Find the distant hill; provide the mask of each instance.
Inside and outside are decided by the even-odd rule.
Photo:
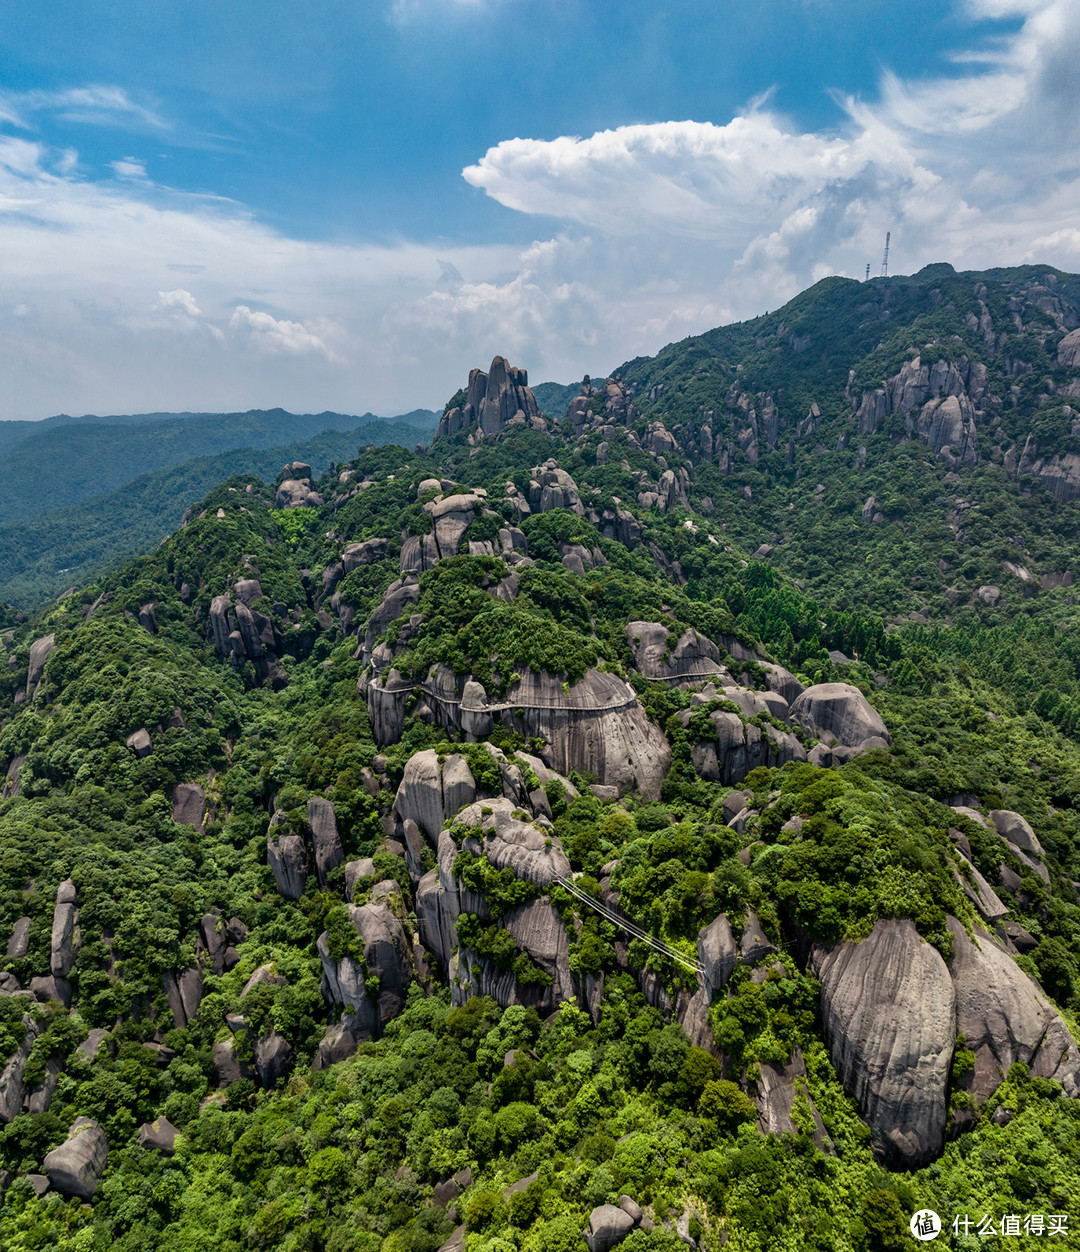
[[[32,485],[32,489],[8,492],[0,500],[0,524],[28,520],[46,512],[99,496],[152,471],[180,465],[196,457],[211,456],[240,448],[263,449],[301,442],[325,431],[349,431],[380,419],[370,413],[359,416],[330,412],[296,415],[279,408],[226,414],[149,414],[106,417],[69,418],[63,415],[38,423],[0,423],[0,440],[10,481]],[[428,425],[434,430],[435,415],[418,409],[406,417],[425,437]]]
[[[580,393],[581,381],[568,384],[562,384],[554,382],[543,382],[531,388],[542,413],[549,417],[561,418],[573,397]]]
[[[430,439],[431,425],[429,411],[419,410],[410,415],[426,425],[381,420],[365,421],[348,431],[326,430],[305,440],[266,449],[234,448],[218,455],[193,458],[174,466],[144,474],[111,491],[0,529],[0,600],[27,611],[37,608],[70,586],[80,584],[155,544],[176,528],[186,507],[218,483],[237,473],[251,473],[272,481],[284,464],[296,459],[310,462],[320,473],[330,463],[353,458],[361,447],[399,443],[409,449]]]

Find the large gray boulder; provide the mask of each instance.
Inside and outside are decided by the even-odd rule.
[[[108,1146],[105,1133],[97,1122],[85,1117],[78,1117],[73,1124],[66,1141],[46,1156],[43,1167],[52,1187],[62,1194],[86,1200],[92,1199],[99,1186],[108,1156]]]
[[[25,1091],[24,1099],[24,1110],[31,1114],[39,1114],[47,1111],[58,1086],[62,1072],[61,1058],[53,1056],[46,1061],[46,1071],[41,1081],[35,1086]]]
[[[198,968],[193,967],[180,972],[166,971],[162,976],[162,981],[174,1023],[177,1028],[183,1028],[197,1016],[202,997],[202,975]]]
[[[293,1060],[293,1051],[286,1039],[274,1030],[269,1035],[257,1038],[254,1049],[255,1066],[263,1087],[269,1088],[276,1085],[279,1079],[290,1070]]]
[[[40,1032],[40,1026],[27,1014],[22,1017],[22,1022],[25,1032],[22,1042],[0,1072],[0,1122],[6,1124],[11,1122],[22,1110],[25,1092],[23,1078],[25,1066],[34,1042]]]
[[[1070,1097],[1080,1096],[1080,1051],[1070,1032],[1037,985],[1019,967],[1013,959],[991,936],[982,933],[972,940],[958,921],[950,917],[947,922],[955,944],[949,964],[956,995],[956,1032],[966,1037],[966,1046],[975,1054],[975,1067],[968,1080],[970,1093],[980,1102],[993,1094],[1013,1063],[1022,1060],[1036,1075],[1058,1080]]]
[[[437,843],[440,830],[464,806],[472,803],[477,795],[477,786],[467,763],[460,754],[450,754],[440,763],[438,755],[432,748],[412,755],[407,762],[394,802],[394,814],[401,823],[412,819],[433,847]]]
[[[178,1131],[163,1115],[152,1122],[143,1123],[139,1128],[138,1137],[139,1144],[144,1150],[157,1151],[166,1156],[172,1156],[175,1151],[175,1142]]]
[[[937,950],[922,940],[910,920],[879,920],[866,940],[827,947],[814,946],[810,965],[820,981],[825,1042],[846,1092],[855,1100],[871,1129],[874,1147],[891,1167],[916,1167],[938,1156],[943,1146],[946,1117],[946,1087],[954,1047],[956,997],[947,966]]]
[[[374,538],[366,541],[352,543],[346,546],[342,555],[342,564],[345,574],[351,573],[356,569],[378,562],[386,556],[388,548],[388,540],[381,538]]]
[[[52,633],[35,641],[31,646],[29,654],[26,694],[29,700],[41,679],[46,661],[55,649],[55,637]]]
[[[320,887],[326,888],[331,870],[344,863],[344,854],[332,802],[318,796],[309,798],[307,809],[308,820],[311,831],[316,869]]]
[[[671,683],[690,682],[713,678],[723,679],[730,676],[720,663],[720,652],[716,645],[691,627],[673,641],[669,629],[659,622],[631,621],[626,626],[625,634],[634,656],[634,664],[640,673],[650,679]]]
[[[31,923],[30,917],[19,917],[13,925],[11,936],[8,941],[6,949],[6,957],[18,959],[26,956],[29,950]]]
[[[526,737],[537,736],[547,742],[540,755],[549,768],[565,776],[574,770],[594,774],[602,785],[618,787],[620,795],[637,790],[645,799],[657,799],[670,761],[670,745],[660,728],[651,722],[629,685],[613,674],[593,669],[564,692],[560,676],[543,671],[537,674],[527,671],[505,696],[511,725]]]
[[[795,701],[791,708],[791,720],[824,741],[834,739],[843,746],[858,747],[871,738],[880,738],[891,744],[891,736],[880,716],[856,687],[843,683],[827,683],[808,687]]]
[[[75,902],[76,896],[75,886],[69,878],[60,884],[54,909],[51,937],[50,968],[54,977],[66,979],[73,966],[79,945],[78,912]]]
[[[192,826],[201,831],[203,827],[206,808],[205,791],[198,782],[178,783],[173,789],[172,820],[178,824]]]
[[[1044,854],[1043,849],[1030,825],[1024,817],[1018,813],[1006,810],[992,810],[989,815],[990,819],[998,833],[1011,844],[1025,852],[1041,858]]]
[[[746,723],[738,713],[717,710],[708,715],[714,729],[714,739],[694,742],[691,752],[694,768],[703,779],[731,786],[737,785],[754,769],[760,766],[781,766],[791,761],[806,761],[806,750],[794,734],[778,730],[768,723],[763,730],[758,726]],[[684,725],[689,725],[692,710],[685,710],[677,715]]]
[[[369,1030],[376,1033],[402,1011],[414,971],[411,945],[402,925],[386,903],[369,903],[362,906],[348,905],[349,918],[363,948],[363,962],[348,954],[335,958],[330,949],[326,932],[320,937],[316,944],[322,962],[324,996],[329,1003],[342,1005],[356,1018],[356,1030]],[[364,978],[378,978],[378,990],[372,997]]]
[[[635,1223],[634,1218],[621,1208],[614,1205],[606,1204],[592,1210],[584,1236],[590,1252],[607,1252],[618,1244],[634,1229]]]
[[[300,835],[289,833],[283,828],[284,814],[276,813],[271,821],[267,837],[267,856],[278,893],[288,899],[299,900],[302,896],[309,868],[308,854],[304,839]]]
[[[720,913],[710,924],[699,931],[697,945],[699,962],[703,968],[703,977],[710,1001],[725,987],[738,959],[738,949],[726,914]]]

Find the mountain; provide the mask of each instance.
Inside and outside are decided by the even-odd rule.
[[[5,423],[0,426],[0,447],[6,447],[7,470],[21,481],[35,484],[35,490],[7,492],[0,500],[0,524],[24,521],[49,511],[102,495],[148,472],[181,464],[192,459],[242,448],[262,449],[299,442],[328,430],[347,431],[380,419],[369,413],[361,417],[336,413],[298,415],[276,410],[223,414],[147,414],[118,418],[58,418],[40,423]],[[3,442],[3,426],[17,427],[17,437],[10,443]],[[418,426],[428,414],[419,410],[412,416]]]
[[[245,472],[270,478],[283,461],[308,460],[321,466],[350,458],[361,446],[403,441],[411,445],[430,439],[431,427],[411,426],[403,417],[392,422],[372,421],[351,430],[328,430],[302,442],[269,449],[240,448],[215,456],[195,458],[174,467],[142,475],[112,492],[39,515],[31,521],[0,527],[0,599],[29,612],[63,591],[155,545],[177,526],[186,507],[223,479]]]
[[[327,472],[294,457],[267,480],[244,471],[211,488],[162,544],[64,596],[32,620],[3,617],[0,935],[10,935],[0,980],[0,1242],[5,1246],[519,1252],[825,1249],[855,1252],[912,1247],[909,1218],[932,1208],[944,1222],[1072,1213],[1080,1148],[1080,679],[1067,542],[1075,504],[1046,465],[1067,466],[1077,278],[1039,268],[963,275],[936,266],[912,278],[819,284],[776,314],[673,345],[571,395],[564,417],[540,403],[523,370],[498,357],[449,401],[430,447],[371,446]],[[863,515],[868,484],[884,503]]]

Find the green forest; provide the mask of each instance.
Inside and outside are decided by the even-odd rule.
[[[0,944],[0,1246],[11,1250],[370,1252],[761,1252],[913,1250],[912,1213],[935,1209],[955,1249],[1080,1246],[1080,705],[1072,395],[1080,395],[1080,277],[1034,267],[966,275],[938,265],[908,279],[822,282],[773,314],[679,343],[579,388],[457,393],[427,446],[353,439],[349,452],[282,448],[272,467],[168,471],[184,523],[134,556],[87,540],[86,579],[44,604],[46,549],[3,564],[2,586],[28,589],[0,618]],[[81,504],[89,535],[121,506]],[[1018,1236],[1001,1233],[1011,1216],[1044,1221]]]

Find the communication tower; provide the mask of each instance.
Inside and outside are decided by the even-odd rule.
[[[868,281],[870,274],[870,264],[869,261],[866,265],[866,269],[864,281]]]
[[[889,251],[891,236],[891,232],[887,232],[886,237],[880,276],[884,278],[888,276],[888,265]]]

